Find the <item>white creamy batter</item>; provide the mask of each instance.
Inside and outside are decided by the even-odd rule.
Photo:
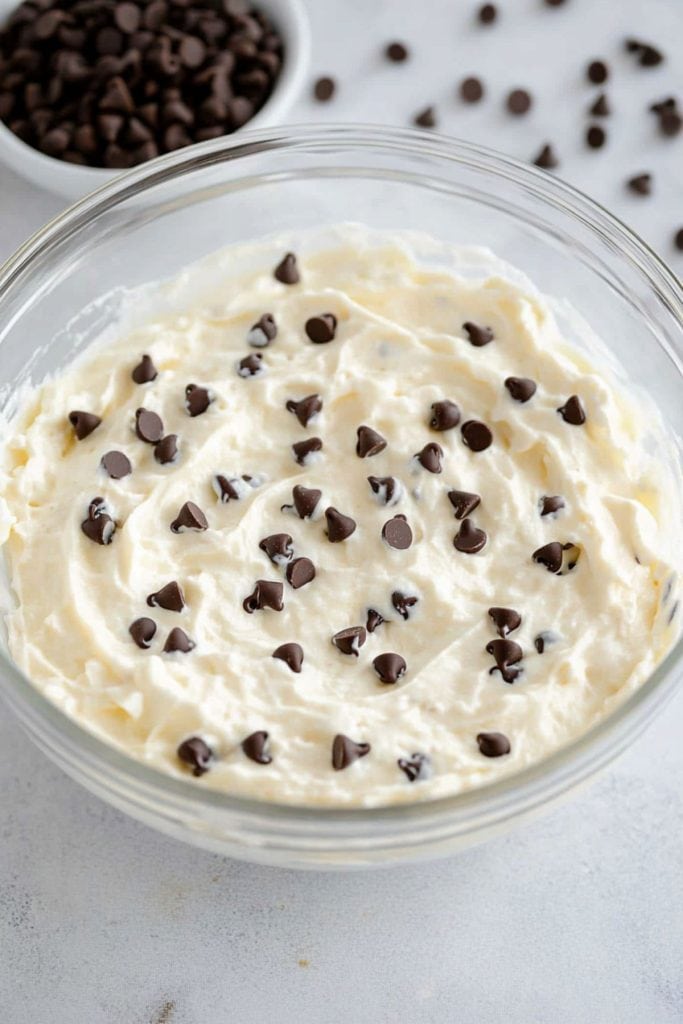
[[[33,683],[68,714],[143,762],[191,778],[192,764],[178,758],[179,744],[196,737],[210,750],[209,770],[192,783],[273,801],[321,805],[377,805],[457,793],[532,764],[584,732],[645,680],[674,639],[674,547],[666,528],[670,494],[639,440],[651,422],[563,340],[548,307],[538,295],[499,276],[471,279],[415,262],[407,245],[350,228],[339,230],[332,248],[297,252],[299,283],[284,284],[272,275],[287,246],[228,251],[213,261],[213,290],[178,313],[171,308],[175,285],[159,286],[168,311],[116,340],[92,347],[69,369],[33,392],[15,419],[4,450],[5,551],[17,607],[8,614],[10,653]],[[164,435],[177,435],[176,461],[163,463],[133,429],[138,408],[161,416]],[[186,602],[180,612],[148,604],[147,597],[175,580]],[[322,493],[311,519],[289,509],[296,484]],[[295,589],[286,579],[289,554],[311,560],[316,576]],[[448,430],[432,429],[433,404],[447,400],[458,406],[459,422]],[[281,584],[283,608],[244,610],[260,603],[257,581]],[[532,555],[552,541],[566,545],[557,574]],[[73,410],[96,415],[102,422],[80,441],[69,418]],[[508,608],[509,651],[488,646],[502,635],[488,611]],[[304,651],[300,673],[272,653],[290,642]],[[385,619],[374,631],[331,642],[340,631],[367,626],[369,608]],[[309,412],[323,406],[305,427],[287,405],[313,395]],[[272,562],[259,542],[278,533],[291,536]],[[511,396],[529,385],[504,385],[509,377],[532,379],[537,390],[526,402]],[[480,428],[462,427],[471,420],[490,428],[491,444],[476,452]],[[452,490],[480,497],[458,500],[472,512],[458,520]],[[560,496],[564,507],[541,516],[541,499]],[[291,445],[314,437],[313,451],[296,459]],[[158,422],[142,417],[142,434],[154,438]],[[155,623],[138,625],[140,647],[128,630],[142,616]],[[356,451],[360,425],[380,434],[363,433],[364,459]],[[293,578],[307,581],[311,566],[299,562]],[[266,603],[279,604],[278,586],[265,589]],[[450,405],[441,412],[447,423],[458,417]]]

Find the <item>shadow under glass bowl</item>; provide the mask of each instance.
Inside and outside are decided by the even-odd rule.
[[[368,127],[295,127],[247,133],[186,149],[128,172],[70,208],[29,240],[0,270],[0,406],[7,414],[19,388],[27,381],[38,382],[61,367],[101,331],[112,314],[112,303],[81,312],[105,293],[172,276],[188,264],[222,247],[277,232],[295,232],[352,219],[380,229],[420,230],[457,245],[485,245],[527,274],[544,294],[568,300],[607,344],[626,380],[650,392],[676,445],[683,434],[683,294],[680,282],[636,236],[595,203],[556,178],[481,148],[433,134]],[[544,761],[504,780],[451,798],[390,808],[349,810],[305,809],[250,801],[201,788],[194,779],[170,778],[116,750],[69,719],[23,677],[4,650],[0,651],[0,691],[37,744],[73,778],[110,803],[155,828],[196,845],[239,858],[292,867],[346,868],[442,855],[484,839],[545,808],[595,774],[626,748],[664,705],[682,675],[683,643],[681,639],[644,685],[593,730]],[[68,324],[78,317],[78,343]]]

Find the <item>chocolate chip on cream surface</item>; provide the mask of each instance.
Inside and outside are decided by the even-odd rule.
[[[584,733],[644,681],[675,639],[679,617],[672,617],[681,557],[670,525],[674,485],[641,443],[653,417],[569,342],[545,299],[496,260],[479,252],[471,273],[462,253],[415,237],[342,226],[323,245],[302,235],[224,251],[158,287],[159,308],[86,350],[72,365],[28,395],[4,438],[1,517],[7,570],[15,600],[7,615],[10,652],[32,683],[78,722],[134,757],[197,785],[276,802],[321,806],[376,806],[460,793],[531,765]]]

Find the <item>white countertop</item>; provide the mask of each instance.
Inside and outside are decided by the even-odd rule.
[[[3,1024],[202,1024],[295,1024],[392,1024],[396,1021],[534,1024],[681,1024],[683,1012],[683,696],[679,696],[635,747],[588,791],[521,831],[443,862],[343,876],[279,871],[227,861],[158,836],[83,792],[31,746],[6,711],[0,707],[0,1005]],[[683,223],[683,134],[674,140],[658,139],[647,104],[673,93],[683,102],[683,11],[678,0],[649,0],[646,20],[642,0],[568,0],[564,8],[546,8],[540,0],[498,0],[502,19],[489,29],[472,24],[473,3],[444,0],[309,0],[314,32],[314,74],[332,73],[340,82],[336,100],[325,106],[302,99],[291,120],[359,120],[403,124],[428,103],[436,103],[442,129],[530,159],[545,141],[553,141],[564,161],[560,173],[616,211],[681,272],[683,254],[675,255],[670,238]],[[5,254],[60,208],[61,202],[0,169],[0,254]],[[614,75],[606,87],[616,114],[605,121],[611,144],[597,153],[583,148],[584,110],[598,90],[583,83],[583,66],[593,56],[607,59]],[[631,33],[661,46],[670,59],[658,69],[636,69],[619,44]],[[501,107],[507,89],[528,86],[538,102],[526,118],[511,118]],[[486,102],[468,109],[454,96],[458,82],[473,72],[489,86]],[[415,55],[406,65],[389,65],[378,56],[383,42],[405,39]],[[654,196],[640,199],[625,192],[624,178],[647,169],[654,174]]]

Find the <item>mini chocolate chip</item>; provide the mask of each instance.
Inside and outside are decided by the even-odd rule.
[[[428,442],[420,452],[416,453],[415,457],[422,467],[431,473],[438,474],[442,472],[442,468],[441,461],[444,455],[443,450],[440,445],[434,442]]]
[[[502,607],[492,607],[487,611],[495,626],[500,637],[505,638],[513,631],[520,627],[522,619],[520,615],[516,610]]]
[[[312,394],[298,401],[289,399],[286,403],[286,409],[291,412],[294,413],[302,427],[307,427],[310,421],[315,418],[322,409],[323,405],[321,398],[318,394]]]
[[[69,421],[74,430],[78,440],[82,440],[89,436],[102,422],[101,418],[94,414],[82,411],[71,411],[68,416]]]
[[[589,147],[595,149],[599,149],[605,144],[607,136],[605,131],[600,125],[590,125],[586,132],[586,142]]]
[[[536,562],[545,566],[548,571],[555,574],[559,573],[562,566],[564,546],[559,542],[550,542],[533,552],[532,558]]]
[[[328,76],[324,76],[317,79],[314,84],[314,97],[320,102],[327,102],[333,97],[336,86],[334,79]]]
[[[208,529],[208,522],[204,513],[193,501],[187,501],[182,505],[176,518],[170,525],[171,532],[179,533],[191,530],[197,532],[201,532]]]
[[[146,600],[147,605],[151,607],[160,607],[167,610],[175,612],[181,612],[186,604],[183,592],[179,584],[174,580],[165,585],[158,591],[150,594]]]
[[[529,378],[507,377],[504,383],[506,388],[513,399],[521,403],[525,403],[531,399],[537,390],[537,386],[535,382]]]
[[[455,402],[446,399],[433,403],[431,406],[432,415],[428,423],[432,429],[442,432],[454,428],[459,424],[461,417],[460,411]]]
[[[403,550],[407,549],[411,546],[413,539],[412,531],[407,521],[405,516],[399,514],[386,522],[382,529],[382,537],[387,544],[394,549]]]
[[[196,644],[187,634],[184,630],[178,627],[174,627],[169,633],[163,648],[163,653],[188,653],[195,648]]]
[[[258,610],[269,608],[278,612],[282,611],[284,604],[283,598],[284,586],[280,581],[257,580],[253,592],[243,600],[243,609],[250,614]]]
[[[181,743],[177,749],[177,755],[180,760],[188,765],[192,768],[192,774],[198,777],[209,771],[214,758],[213,752],[203,739],[195,736],[187,739]]]
[[[367,632],[372,633],[385,621],[384,617],[377,611],[375,609],[369,608],[367,613],[366,626]]]
[[[565,500],[560,496],[542,496],[539,503],[540,516],[552,515],[565,507]]]
[[[263,363],[263,356],[259,353],[253,353],[242,358],[237,365],[237,372],[239,377],[246,378],[255,377],[260,375],[265,372],[265,366]]]
[[[244,739],[241,744],[242,751],[251,760],[260,764],[266,765],[272,763],[272,757],[266,749],[269,736],[269,732],[260,730],[251,734]]]
[[[131,462],[125,454],[116,450],[105,453],[101,461],[101,465],[112,479],[120,479],[125,477],[132,472]]]
[[[469,554],[473,554],[477,553],[483,549],[487,542],[487,534],[482,530],[474,526],[471,519],[465,517],[462,521],[459,529],[453,540],[454,547],[460,552]]]
[[[280,282],[286,285],[293,285],[299,283],[300,279],[296,256],[290,252],[284,256],[282,260],[276,267],[274,271],[274,277]]]
[[[512,667],[521,661],[523,657],[523,651],[520,645],[514,641],[506,639],[496,639],[489,642],[486,646],[486,651],[493,656],[497,664],[491,672],[499,671],[504,681],[510,684],[514,683],[523,669]]]
[[[601,93],[590,107],[588,112],[593,116],[603,117],[611,115],[611,109],[606,94]]]
[[[282,506],[282,511],[294,508],[299,518],[304,519],[311,518],[316,509],[322,495],[320,490],[312,488],[307,488],[301,485],[295,485],[292,492],[293,496],[293,506],[285,505]]]
[[[135,431],[139,439],[147,443],[155,445],[160,441],[164,433],[163,423],[160,417],[156,413],[139,407],[135,414]]]
[[[301,466],[307,465],[311,461],[310,456],[315,453],[321,451],[323,447],[323,441],[318,437],[314,437],[291,444],[291,446],[295,460]]]
[[[436,114],[434,106],[428,106],[416,114],[413,119],[413,123],[417,126],[425,128],[434,128],[436,125]]]
[[[590,82],[597,85],[602,84],[609,78],[609,69],[603,60],[594,60],[587,66],[587,76]]]
[[[485,25],[492,24],[497,19],[498,13],[496,6],[491,3],[486,3],[479,8],[478,13],[478,19],[481,24]]]
[[[470,104],[479,102],[483,98],[484,92],[484,87],[481,81],[478,77],[472,76],[464,79],[460,86],[460,95],[463,101]]]
[[[400,42],[392,42],[385,47],[385,55],[388,60],[398,63],[403,62],[408,59],[409,52],[406,46]]]
[[[414,607],[418,602],[418,597],[404,594],[398,591],[394,591],[391,596],[392,604],[394,608],[404,620],[410,619],[410,609]]]
[[[370,476],[367,478],[373,492],[377,497],[381,505],[393,505],[397,503],[402,496],[404,491],[403,486],[399,480],[393,477],[382,477]]]
[[[549,630],[538,633],[534,640],[534,646],[539,655],[544,653],[547,645],[557,642],[559,638],[558,635]]]
[[[581,402],[577,395],[572,395],[565,404],[557,409],[564,421],[571,425],[581,425],[585,423],[586,419],[586,415]]]
[[[405,674],[407,667],[405,660],[401,655],[394,653],[388,652],[376,656],[373,661],[373,668],[379,677],[381,682],[385,684],[394,684]]]
[[[151,618],[145,617],[140,617],[133,622],[129,628],[129,632],[133,640],[138,647],[142,649],[148,649],[156,633],[157,629],[156,623]]]
[[[476,738],[479,749],[483,756],[493,758],[505,755],[510,753],[511,747],[509,739],[503,734],[498,732],[483,732],[478,734]]]
[[[471,344],[475,347],[482,347],[490,343],[494,338],[494,333],[490,327],[478,325],[472,322],[465,322],[462,326],[466,333]]]
[[[360,626],[355,626],[341,630],[332,637],[332,642],[343,655],[358,657],[359,649],[366,643],[366,631],[364,627]]]
[[[208,389],[192,383],[186,386],[185,391],[185,408],[190,417],[195,417],[206,412],[213,400],[213,397]]]
[[[253,324],[248,333],[247,338],[248,344],[255,348],[262,348],[266,347],[274,340],[277,335],[277,326],[273,315],[269,313],[264,313],[257,322]]]
[[[683,227],[679,228],[674,235],[674,245],[679,251],[683,251]]]
[[[316,344],[323,344],[331,342],[335,338],[337,326],[337,318],[331,313],[326,313],[309,318],[305,324],[305,331],[309,339]]]
[[[286,576],[287,580],[293,589],[298,589],[308,584],[316,577],[316,571],[313,563],[308,557],[299,557],[290,562],[287,566],[286,571]]]
[[[473,452],[480,452],[486,449],[491,445],[493,438],[490,428],[482,422],[474,420],[468,420],[462,425],[461,430],[462,438],[465,445]]]
[[[506,100],[508,111],[514,115],[519,116],[527,113],[532,104],[532,99],[530,93],[524,89],[515,89],[510,92]]]
[[[397,763],[398,767],[403,771],[410,783],[429,777],[431,762],[428,756],[420,752],[416,752],[411,754],[409,758],[398,758]]]
[[[108,513],[106,504],[102,498],[95,498],[90,503],[87,517],[81,524],[82,531],[91,541],[104,546],[110,544],[116,531],[116,523]]]
[[[345,769],[355,761],[365,756],[370,752],[371,748],[370,744],[365,742],[357,742],[342,734],[338,734],[334,737],[332,749],[332,765],[335,770],[341,770]]]
[[[137,384],[142,384],[150,382],[156,379],[158,372],[152,360],[149,355],[145,354],[141,358],[140,362],[136,366],[131,373],[132,380]]]
[[[638,195],[647,196],[651,194],[651,187],[652,177],[650,173],[642,173],[627,180],[627,187],[633,192]]]
[[[551,144],[544,144],[533,161],[534,165],[543,169],[555,169],[559,164],[559,160]]]
[[[385,438],[372,428],[362,424],[357,430],[357,437],[356,454],[361,458],[365,458],[375,456],[384,450],[387,446],[387,442]]]
[[[281,645],[273,652],[272,657],[276,659],[281,660],[295,673],[300,674],[304,659],[304,653],[302,648],[298,643],[290,642]]]
[[[341,513],[335,507],[328,507],[325,511],[325,515],[327,523],[327,532],[328,540],[333,543],[344,541],[355,532],[357,524],[351,517]]]
[[[636,54],[638,62],[642,67],[653,67],[658,65],[663,62],[664,58],[663,54],[656,48],[650,44],[633,39],[627,39],[625,42],[626,51]]]
[[[293,555],[293,544],[292,537],[285,533],[278,533],[266,537],[259,542],[259,547],[270,559],[275,565],[284,565],[292,559]]]
[[[212,488],[222,503],[229,503],[230,500],[241,500],[244,495],[245,487],[245,482],[244,477],[240,478],[236,477],[229,478],[221,474],[217,474],[213,477],[212,484]]]
[[[683,119],[677,110],[673,109],[668,109],[661,112],[659,116],[659,125],[660,133],[667,137],[673,137],[679,134],[683,125]]]
[[[452,490],[448,492],[448,498],[452,505],[455,511],[455,518],[459,520],[464,520],[480,505],[481,499],[479,495],[472,493],[456,490]]]
[[[178,453],[177,435],[173,434],[169,434],[162,438],[154,447],[154,456],[157,462],[161,464],[168,464],[176,461]]]

